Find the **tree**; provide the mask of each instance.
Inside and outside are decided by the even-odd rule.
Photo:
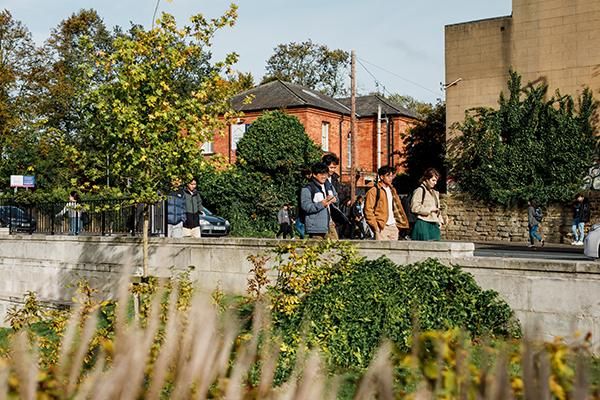
[[[95,64],[88,66],[88,73],[92,73],[96,64],[101,66],[107,78],[92,91],[87,98],[87,105],[93,109],[95,138],[103,150],[100,154],[91,154],[73,147],[73,153],[80,164],[102,176],[104,168],[109,168],[118,185],[124,188],[136,203],[144,203],[144,274],[147,275],[148,205],[162,199],[169,190],[171,181],[177,177],[187,183],[199,170],[203,159],[201,144],[209,140],[215,131],[222,130],[233,115],[229,102],[233,87],[220,74],[229,72],[237,57],[234,53],[211,65],[208,51],[214,33],[220,28],[233,25],[237,16],[237,7],[233,5],[222,17],[208,21],[200,14],[191,17],[191,25],[180,29],[171,15],[163,14],[153,29],[146,31],[138,26],[133,28],[128,35],[120,35],[113,41],[113,49],[111,53],[95,52]],[[89,179],[98,178],[90,172]]]
[[[35,134],[35,124],[38,120],[32,109],[31,105],[39,94],[39,87],[37,83],[42,66],[42,54],[35,46],[28,30],[22,23],[13,19],[9,11],[5,10],[0,12],[0,179],[8,184],[9,174],[29,173],[33,160],[31,149],[37,145],[37,138]]]
[[[288,115],[280,111],[273,112],[266,112],[253,123],[238,144],[237,150],[238,158],[238,164],[242,169],[263,174],[270,177],[286,202],[295,202],[295,194],[303,179],[301,171],[320,159],[320,151],[306,133],[304,127],[296,117]]]
[[[48,64],[42,84],[44,88],[43,94],[37,101],[37,114],[41,116],[44,122],[40,127],[40,144],[38,149],[39,155],[36,166],[39,183],[57,187],[67,187],[73,184],[69,181],[76,175],[75,183],[88,181],[86,170],[79,167],[70,156],[70,152],[65,150],[65,146],[75,146],[81,152],[93,153],[102,151],[98,141],[94,139],[94,129],[93,116],[84,101],[86,94],[102,83],[105,78],[103,71],[94,65],[95,53],[111,53],[113,36],[106,28],[102,20],[94,10],[82,10],[63,21],[53,30],[49,39],[45,42],[44,51],[47,56]]]
[[[446,170],[445,166],[446,146],[446,127],[445,123],[446,115],[446,108],[445,103],[440,102],[425,115],[423,120],[409,130],[403,139],[405,147],[405,158],[403,163],[410,181],[405,183],[408,188],[412,188],[416,187],[420,178],[426,169],[432,167],[437,169],[441,174],[438,185],[438,189],[442,192],[446,192]]]
[[[305,86],[322,92],[333,97],[347,96],[348,91],[345,80],[348,74],[349,61],[350,57],[349,53],[340,49],[330,50],[327,46],[314,43],[309,40],[301,43],[280,44],[274,49],[274,53],[267,62],[266,67],[267,72],[262,81],[264,83],[277,79]]]
[[[399,105],[414,113],[418,118],[425,118],[433,111],[434,107],[430,103],[422,102],[409,95],[394,94],[387,97],[390,99],[390,100]]]
[[[493,203],[508,205],[525,202],[532,197],[542,203],[550,201],[568,201],[582,186],[584,176],[593,162],[597,144],[593,118],[597,105],[589,89],[584,90],[578,100],[578,108],[571,96],[564,96],[558,92],[546,101],[548,85],[544,83],[521,87],[521,76],[511,70],[508,82],[508,98],[502,93],[499,99],[499,109],[479,108],[470,111],[463,122],[456,127],[463,133],[452,142],[451,153],[452,174],[461,189],[476,198]]]

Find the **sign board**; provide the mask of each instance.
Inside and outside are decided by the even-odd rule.
[[[35,186],[35,178],[34,176],[12,175],[10,177],[10,187],[14,187],[16,188],[20,187],[29,188],[34,188]]]

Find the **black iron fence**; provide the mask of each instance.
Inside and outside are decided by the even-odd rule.
[[[107,200],[90,200],[73,203],[69,202],[25,204],[16,202],[12,200],[0,200],[0,227],[9,229],[9,233],[27,233],[87,235],[113,235],[118,234],[141,235],[143,224],[143,204],[131,204],[130,199],[109,199]],[[149,206],[149,234],[155,236],[164,236],[166,231],[166,210],[164,201]]]

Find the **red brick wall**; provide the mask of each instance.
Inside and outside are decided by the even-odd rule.
[[[349,181],[350,168],[348,166],[348,134],[350,130],[350,117],[327,111],[309,108],[283,110],[288,114],[296,116],[305,128],[308,135],[321,149],[322,123],[329,123],[329,151],[338,155],[341,161],[340,172],[343,181]],[[377,116],[372,116],[359,119],[358,124],[358,135],[356,151],[357,161],[357,168],[363,173],[358,183],[359,187],[365,185],[364,177],[375,176],[377,168]],[[404,151],[402,136],[410,127],[413,120],[401,117],[391,117],[390,122],[393,126],[394,145],[391,153],[397,153],[393,158],[393,165],[397,164],[403,157]],[[215,135],[213,142],[214,153],[225,155],[230,162],[235,162],[235,152],[231,150],[230,135],[229,131]],[[388,165],[387,139],[386,122],[381,123],[381,165]],[[240,119],[240,123],[251,124],[263,113],[258,112],[248,112]]]

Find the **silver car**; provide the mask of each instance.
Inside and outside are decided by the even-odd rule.
[[[585,238],[584,243],[584,254],[589,257],[596,258],[600,258],[600,223],[591,226],[589,232]]]

